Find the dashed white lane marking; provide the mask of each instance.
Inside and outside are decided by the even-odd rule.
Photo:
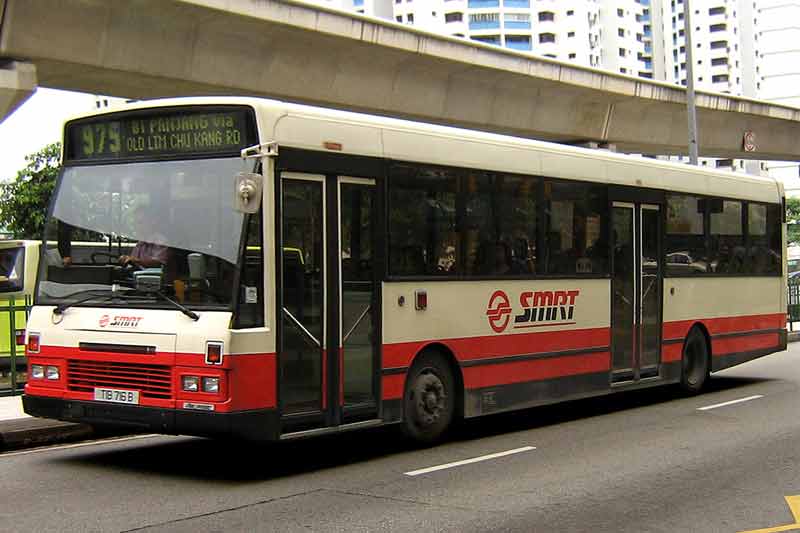
[[[404,474],[408,476],[416,476],[432,472],[470,464],[497,458],[519,453],[529,451],[535,450],[536,448],[532,446],[523,447],[496,453],[481,456],[463,460],[406,472]]]
[[[8,457],[47,452],[57,450],[62,450],[107,444],[111,444],[128,441],[161,436],[154,434],[145,434],[126,437],[111,438],[74,444],[47,446],[34,449],[12,452],[0,453],[0,459]]]
[[[726,402],[711,405],[699,408],[696,410],[704,411],[731,405],[758,399],[763,397],[763,395],[754,395],[747,397],[743,398]]]

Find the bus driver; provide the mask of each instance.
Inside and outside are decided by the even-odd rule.
[[[139,208],[134,213],[134,226],[135,234],[139,239],[129,255],[121,255],[118,262],[124,266],[132,265],[141,268],[164,267],[167,263],[169,255],[169,247],[158,243],[166,240],[156,232],[155,223],[155,215],[144,208]]]

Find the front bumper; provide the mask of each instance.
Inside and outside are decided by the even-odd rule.
[[[253,440],[278,440],[280,433],[280,421],[277,410],[269,409],[246,411],[230,413],[216,413],[124,405],[98,402],[80,401],[29,395],[22,397],[24,412],[32,416],[103,426],[128,427],[155,433],[215,437],[225,436]]]

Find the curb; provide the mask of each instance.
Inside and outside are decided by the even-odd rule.
[[[792,332],[787,332],[787,342],[795,342],[800,341],[800,331],[796,331]]]
[[[0,451],[6,451],[88,439],[94,434],[93,428],[88,425],[33,418],[25,418],[0,422]]]

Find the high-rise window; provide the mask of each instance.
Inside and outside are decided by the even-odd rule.
[[[555,34],[551,33],[541,33],[543,34],[539,34],[539,42],[542,43],[555,43]]]
[[[545,11],[544,12],[540,12],[538,15],[538,20],[542,22],[547,21],[554,21],[554,13]]]
[[[511,49],[525,51],[529,51],[532,49],[531,40],[529,36],[525,35],[507,35],[505,41],[506,47]]]

